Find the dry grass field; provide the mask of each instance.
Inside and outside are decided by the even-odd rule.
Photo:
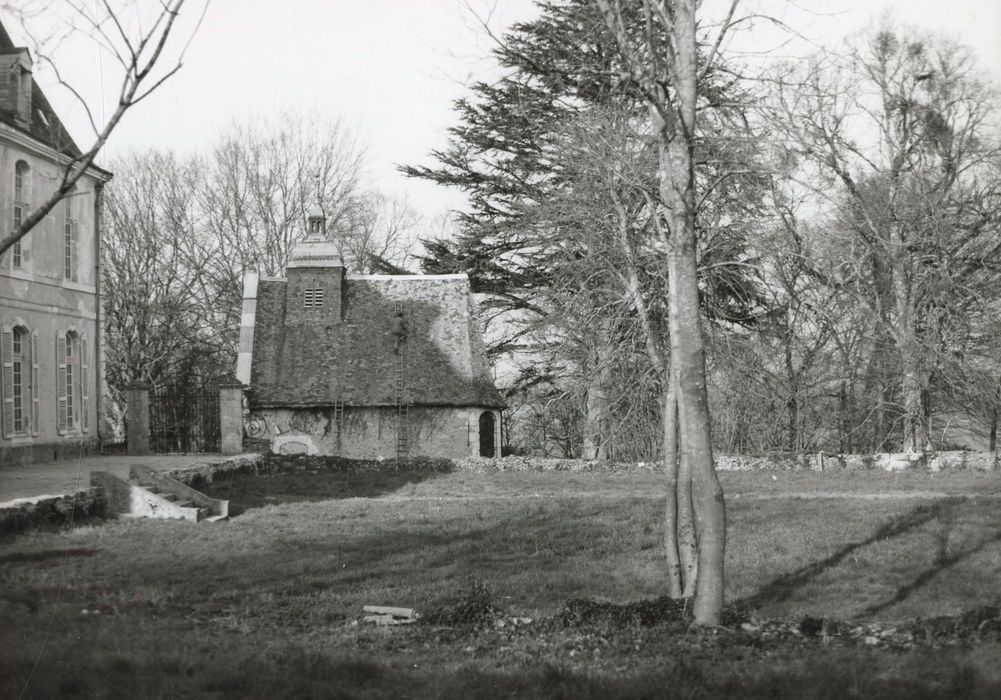
[[[212,495],[231,498],[237,517],[217,525],[137,520],[16,536],[0,545],[0,696],[13,698],[538,697],[998,697],[1001,692],[1001,628],[993,621],[955,617],[1001,601],[1001,473],[723,473],[728,499],[728,623],[721,631],[691,631],[681,615],[585,618],[571,612],[575,598],[624,604],[656,600],[663,592],[661,477],[645,470],[609,473],[298,473],[238,477],[212,485]],[[912,643],[890,645],[842,635],[800,634],[805,616],[841,621],[840,630],[876,625],[889,630],[927,619],[935,634]],[[361,623],[365,604],[413,607],[436,621],[389,629]]]

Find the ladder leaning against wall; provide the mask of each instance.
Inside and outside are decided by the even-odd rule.
[[[395,398],[397,413],[397,434],[396,459],[398,464],[408,456],[409,449],[408,442],[409,405],[406,401],[406,365],[405,361],[406,343],[404,342],[399,345],[399,350],[394,355]],[[403,304],[398,300],[395,304],[395,311],[399,313],[403,312]]]

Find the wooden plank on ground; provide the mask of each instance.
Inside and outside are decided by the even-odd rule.
[[[379,615],[388,615],[395,617],[410,619],[415,619],[415,609],[383,606],[366,605],[362,607],[364,612]]]

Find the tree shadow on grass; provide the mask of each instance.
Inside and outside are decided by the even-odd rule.
[[[740,609],[754,609],[764,605],[784,602],[793,596],[796,591],[824,572],[837,566],[851,554],[874,543],[903,535],[935,519],[950,519],[967,499],[960,497],[942,499],[931,504],[923,504],[906,513],[883,524],[870,536],[862,540],[848,544],[824,559],[809,564],[789,573],[780,576],[765,585],[755,593],[735,603]]]
[[[211,497],[230,501],[229,516],[239,515],[247,510],[271,505],[353,498],[374,498],[394,492],[408,485],[418,483],[441,476],[444,472],[427,469],[411,470],[326,470],[287,472],[260,475],[250,474],[236,474],[203,487],[204,493]]]
[[[909,582],[899,587],[895,593],[884,601],[870,605],[854,616],[858,618],[867,618],[882,612],[904,601],[938,575],[961,561],[982,551],[990,545],[1001,542],[1001,531],[996,532],[991,536],[986,537],[968,546],[949,553],[949,535],[952,529],[952,520],[947,513],[943,520],[943,526],[937,538],[937,551],[935,559],[930,566],[918,574]]]

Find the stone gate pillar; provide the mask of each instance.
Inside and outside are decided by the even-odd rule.
[[[235,379],[220,382],[219,387],[221,443],[221,452],[226,455],[234,455],[243,453],[243,394],[245,387],[243,383]]]
[[[127,454],[132,455],[149,455],[150,449],[149,386],[141,383],[133,383],[126,388],[127,409],[126,413],[127,429]]]

